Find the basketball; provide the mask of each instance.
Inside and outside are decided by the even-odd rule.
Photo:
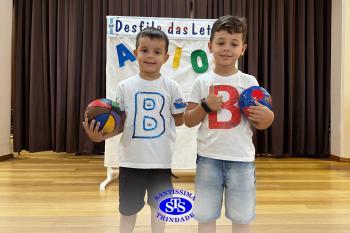
[[[87,116],[89,124],[93,120],[95,120],[95,123],[100,122],[99,131],[102,130],[107,133],[113,132],[116,127],[120,124],[121,120],[121,111],[119,107],[118,103],[117,103],[105,98],[101,98],[93,101],[87,106],[86,111]]]
[[[262,104],[269,108],[271,111],[272,107],[272,100],[271,96],[263,87],[257,86],[251,86],[243,91],[240,95],[239,102],[239,107],[242,112],[247,116],[247,110],[249,106],[253,106],[255,105],[255,101],[257,101]]]

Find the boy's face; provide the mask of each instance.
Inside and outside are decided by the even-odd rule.
[[[150,76],[159,74],[161,67],[167,60],[169,56],[165,49],[165,41],[158,39],[151,39],[148,37],[141,37],[143,38],[139,38],[139,44],[138,49],[134,50],[134,54],[136,57],[139,65],[140,71],[141,74],[148,75]]]
[[[242,39],[242,33],[235,33],[231,34],[225,30],[220,30],[222,31],[215,32],[214,37],[212,41],[208,43],[209,51],[213,54],[215,62],[215,67],[224,67],[231,66],[234,68],[235,63],[244,52],[247,46]]]

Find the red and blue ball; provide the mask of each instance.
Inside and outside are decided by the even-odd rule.
[[[258,86],[251,86],[243,91],[240,95],[239,102],[239,107],[242,112],[247,116],[249,115],[247,111],[250,106],[256,106],[255,101],[259,102],[267,107],[271,110],[272,110],[272,98],[270,94],[262,87]]]

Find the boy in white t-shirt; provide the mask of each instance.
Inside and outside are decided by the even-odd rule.
[[[154,197],[160,192],[173,188],[171,178],[171,159],[173,152],[176,134],[175,127],[183,124],[183,114],[186,108],[183,96],[176,82],[160,74],[161,67],[168,59],[168,49],[169,41],[165,33],[155,28],[146,28],[139,33],[136,38],[136,48],[134,52],[139,65],[139,74],[120,82],[116,91],[117,95],[117,101],[123,113],[123,120],[118,130],[109,134],[98,131],[99,124],[95,126],[93,121],[88,125],[85,117],[84,128],[93,141],[98,142],[123,132],[119,148],[119,210],[121,214],[120,221],[120,233],[127,233],[132,232],[134,228],[137,214],[144,206],[144,198],[147,190],[147,202],[151,208],[152,215],[151,219],[152,233],[164,232],[165,222],[157,219],[156,215],[158,207]]]
[[[257,106],[249,107],[249,118],[242,116],[238,106],[239,95],[244,89],[259,84],[255,78],[236,69],[235,65],[240,56],[242,56],[247,46],[246,42],[247,26],[244,19],[233,16],[227,15],[218,19],[213,25],[210,40],[208,44],[209,50],[213,55],[215,63],[215,67],[213,71],[200,76],[195,80],[192,91],[188,100],[188,106],[184,117],[186,126],[191,127],[201,124],[197,136],[197,148],[198,152],[195,185],[194,218],[199,221],[198,232],[216,232],[216,220],[220,217],[223,198],[225,194],[225,209],[226,217],[232,221],[232,232],[249,232],[249,224],[255,217],[255,150],[252,140],[251,124],[258,129],[266,129],[272,124],[274,117],[273,112],[256,101]]]

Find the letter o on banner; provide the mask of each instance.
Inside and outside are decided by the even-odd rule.
[[[207,71],[209,67],[208,59],[206,54],[204,50],[198,49],[200,50],[196,50],[191,53],[191,62],[193,70],[197,73],[203,73]],[[198,57],[200,57],[202,62],[202,66],[200,68],[198,65]]]

